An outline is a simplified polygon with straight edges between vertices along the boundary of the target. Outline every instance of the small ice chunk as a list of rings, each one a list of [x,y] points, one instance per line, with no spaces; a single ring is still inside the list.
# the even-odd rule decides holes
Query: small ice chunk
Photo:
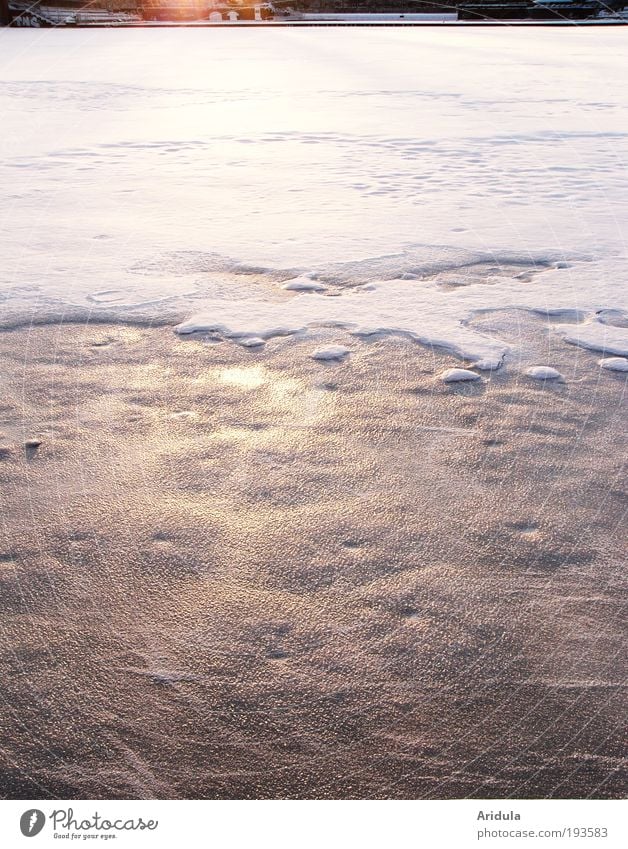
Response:
[[[238,343],[243,347],[250,348],[260,347],[265,345],[266,340],[262,338],[257,336],[238,339]]]
[[[451,368],[441,375],[442,380],[446,383],[468,381],[476,381],[481,379],[477,373],[467,369],[457,368]]]
[[[562,380],[564,379],[562,374],[554,368],[545,366],[538,366],[527,369],[526,375],[536,380]]]
[[[170,414],[167,418],[174,420],[193,420],[198,418],[198,414],[196,412],[188,410],[184,410],[182,411],[178,411]]]
[[[350,349],[341,345],[331,345],[319,348],[312,353],[312,358],[323,361],[339,360],[342,359],[351,353]]]
[[[602,368],[613,371],[622,372],[628,371],[628,360],[621,357],[611,357],[607,358],[599,359],[598,363]]]
[[[307,276],[301,276],[293,279],[282,285],[281,289],[296,291],[311,291],[316,292],[325,291],[326,287],[317,281]]]

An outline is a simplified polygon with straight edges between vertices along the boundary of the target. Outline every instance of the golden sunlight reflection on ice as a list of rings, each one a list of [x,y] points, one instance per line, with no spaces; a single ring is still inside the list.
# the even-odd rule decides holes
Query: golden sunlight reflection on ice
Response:
[[[247,367],[235,366],[218,370],[217,378],[228,385],[245,389],[255,389],[267,383],[269,379],[266,369],[262,366],[253,366]]]
[[[276,439],[280,433],[285,433],[284,428],[294,429],[304,425],[309,425],[330,415],[333,408],[333,400],[329,393],[319,388],[308,386],[300,379],[289,377],[260,365],[234,366],[219,368],[199,379],[215,379],[224,384],[255,396],[253,403],[263,405],[264,412],[272,411],[275,420],[281,427],[271,429]],[[237,426],[230,426],[226,429],[232,437],[243,438],[244,429]],[[224,427],[220,432],[221,437],[226,435]],[[267,430],[266,439],[271,435]]]

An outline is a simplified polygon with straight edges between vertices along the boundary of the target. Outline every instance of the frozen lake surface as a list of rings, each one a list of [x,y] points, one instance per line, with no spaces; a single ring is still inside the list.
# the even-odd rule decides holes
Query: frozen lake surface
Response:
[[[463,323],[481,310],[516,306],[550,314],[558,335],[617,356],[628,352],[622,311],[626,309],[626,229],[628,198],[625,170],[628,90],[618,84],[625,69],[625,33],[617,29],[461,29],[412,29],[168,30],[3,32],[0,36],[2,141],[0,234],[5,251],[0,284],[4,323],[90,313],[185,322],[182,331],[206,328],[237,339],[307,332],[326,324],[361,331],[399,331],[427,343],[436,343],[487,368],[501,364],[506,343],[473,334]],[[613,321],[595,316],[601,310],[615,310]]]
[[[0,240],[0,737],[0,798],[624,798],[625,664],[625,387],[628,358],[626,298],[626,105],[624,33],[614,29],[491,29],[0,31]]]

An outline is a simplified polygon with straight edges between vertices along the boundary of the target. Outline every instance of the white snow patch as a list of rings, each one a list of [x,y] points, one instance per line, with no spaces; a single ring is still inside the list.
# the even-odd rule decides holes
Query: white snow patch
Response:
[[[339,360],[344,358],[351,353],[350,349],[344,346],[338,345],[330,345],[319,348],[312,353],[312,358],[323,361],[328,361]]]
[[[266,340],[260,337],[254,336],[250,337],[244,337],[237,340],[240,345],[247,348],[252,348],[264,346],[266,344]]]
[[[306,334],[311,328],[326,327],[342,328],[354,334],[401,333],[419,342],[444,348],[456,356],[473,361],[482,361],[485,368],[499,368],[509,348],[506,343],[477,332],[459,321],[460,309],[467,315],[471,312],[465,303],[472,304],[474,299],[461,297],[451,301],[443,292],[424,286],[421,282],[391,279],[368,292],[358,289],[346,289],[336,298],[315,293],[299,294],[283,302],[260,299],[256,291],[251,297],[232,300],[226,297],[216,297],[203,310],[175,328],[178,333],[187,334],[199,331],[212,331],[221,333],[229,339],[254,335],[267,338],[277,335]]]
[[[564,380],[563,375],[557,370],[551,367],[545,366],[530,367],[526,372],[526,375],[536,380]]]
[[[285,290],[294,291],[302,291],[321,292],[326,290],[325,286],[319,282],[309,277],[298,277],[283,284],[281,288]]]
[[[565,341],[587,349],[624,357],[628,357],[628,328],[607,324],[602,321],[596,320],[589,323],[578,325],[561,325],[558,329]]]
[[[608,370],[619,372],[628,372],[628,360],[621,357],[602,358],[598,362],[601,368]]]
[[[473,371],[461,368],[452,368],[441,374],[441,379],[446,383],[473,381],[477,381],[481,379],[479,375]]]

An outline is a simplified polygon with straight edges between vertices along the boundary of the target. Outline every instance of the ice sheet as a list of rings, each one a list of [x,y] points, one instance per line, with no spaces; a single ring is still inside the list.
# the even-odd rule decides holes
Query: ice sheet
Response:
[[[228,336],[269,337],[275,332],[312,332],[323,323],[360,331],[402,332],[490,367],[500,363],[507,346],[468,330],[465,323],[478,311],[511,307],[577,315],[584,324],[561,331],[570,341],[614,354],[628,350],[625,327],[608,328],[596,319],[597,310],[626,311],[626,190],[627,89],[614,83],[624,71],[624,33],[615,29],[538,29],[453,29],[402,29],[43,31],[4,30],[0,35],[1,192],[0,236],[5,251],[0,276],[0,319],[94,315],[186,318],[182,330],[215,326]]]

